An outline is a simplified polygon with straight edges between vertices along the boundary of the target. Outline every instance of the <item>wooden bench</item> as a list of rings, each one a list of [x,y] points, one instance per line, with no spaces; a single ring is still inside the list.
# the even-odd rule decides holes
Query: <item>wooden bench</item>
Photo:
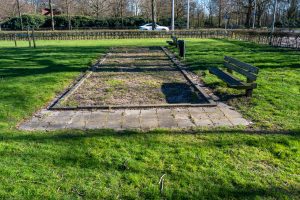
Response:
[[[175,45],[173,46],[177,47],[178,39],[176,36],[171,36],[172,41],[168,41],[166,42],[170,45]]]
[[[246,96],[248,97],[252,96],[253,90],[253,89],[257,88],[257,83],[254,83],[257,79],[259,68],[253,66],[230,57],[226,56],[225,55],[224,61],[224,65],[227,70],[227,72],[221,70],[221,69],[214,67],[209,69],[210,73],[215,75],[222,80],[227,83],[228,87],[238,89],[245,89],[246,91]],[[233,71],[246,77],[248,81],[243,81],[233,76]]]

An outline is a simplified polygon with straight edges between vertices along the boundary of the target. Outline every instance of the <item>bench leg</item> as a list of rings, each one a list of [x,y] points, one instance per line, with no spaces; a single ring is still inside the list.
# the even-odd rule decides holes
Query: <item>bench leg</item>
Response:
[[[252,97],[253,91],[253,89],[247,89],[246,92],[246,97]]]

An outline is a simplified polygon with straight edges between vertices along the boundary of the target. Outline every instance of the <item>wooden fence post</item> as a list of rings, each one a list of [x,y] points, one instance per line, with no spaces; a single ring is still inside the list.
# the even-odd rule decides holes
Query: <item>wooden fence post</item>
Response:
[[[32,33],[33,45],[35,49],[36,47],[36,43],[34,33],[34,28],[32,28]]]
[[[32,47],[31,42],[31,40],[29,30],[29,25],[27,28],[27,36],[29,44],[29,47]]]
[[[15,47],[17,47],[17,37],[15,33],[14,35],[14,39]]]

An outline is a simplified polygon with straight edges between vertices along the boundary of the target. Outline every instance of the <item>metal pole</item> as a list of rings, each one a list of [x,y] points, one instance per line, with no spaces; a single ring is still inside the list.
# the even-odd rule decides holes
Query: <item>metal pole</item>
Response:
[[[253,23],[252,27],[254,30],[255,26],[256,15],[257,9],[257,0],[254,0],[255,5],[254,6],[253,20]]]
[[[189,29],[190,25],[190,0],[188,0],[187,7],[187,29]]]
[[[171,24],[172,22],[171,26],[171,30],[174,31],[175,29],[175,0],[172,0],[172,17],[171,22],[172,20]]]
[[[277,8],[278,0],[275,0],[274,7],[273,17],[272,28],[272,34],[275,30],[275,24],[276,18]]]

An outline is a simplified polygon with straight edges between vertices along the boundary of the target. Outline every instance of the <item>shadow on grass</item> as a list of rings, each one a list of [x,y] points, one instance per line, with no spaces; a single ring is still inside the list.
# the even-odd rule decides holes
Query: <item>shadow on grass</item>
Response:
[[[1,55],[0,70],[0,76],[5,78],[14,77],[19,77],[36,75],[40,75],[52,73],[65,72],[81,72],[87,69],[87,66],[83,66],[79,61],[70,64],[67,60],[74,59],[81,59],[90,58],[90,54],[95,52],[104,53],[109,49],[105,47],[93,46],[72,47],[54,46],[45,46],[47,47],[36,48],[38,49],[18,48],[7,48],[4,50],[9,51],[9,55],[8,53]]]
[[[37,134],[36,133],[0,136],[0,141],[6,145],[11,144],[17,147],[4,148],[1,152],[2,160],[17,168],[16,172],[27,171],[42,172],[30,176],[30,180],[40,180],[39,176],[48,177],[46,171],[54,171],[67,177],[66,181],[70,181],[80,185],[92,180],[91,174],[101,178],[103,174],[109,174],[108,179],[101,179],[101,181],[116,180],[123,180],[122,185],[117,188],[126,188],[133,183],[136,191],[145,199],[143,182],[147,181],[147,184],[152,184],[155,179],[155,187],[159,188],[158,181],[162,174],[166,174],[166,193],[162,194],[151,191],[153,195],[170,197],[167,199],[203,199],[243,199],[259,197],[269,197],[277,198],[282,195],[297,196],[297,191],[292,187],[297,184],[281,185],[277,188],[278,182],[285,182],[281,176],[279,181],[271,179],[265,185],[264,178],[258,176],[269,169],[257,169],[253,172],[251,166],[240,166],[232,169],[230,165],[226,164],[230,158],[245,155],[236,153],[240,150],[244,154],[244,148],[251,147],[246,154],[253,154],[250,150],[256,147],[261,151],[269,153],[271,145],[282,144],[286,147],[289,143],[284,141],[285,137],[278,136],[270,137],[256,137],[230,134],[226,135],[218,134],[208,138],[204,134],[202,138],[190,137],[186,138],[188,132],[176,132],[182,134],[177,138],[172,131],[159,130],[142,133],[135,131],[116,132],[111,130],[93,131],[66,131],[62,133],[53,132]],[[271,159],[264,157],[260,159],[254,156],[254,160],[265,165],[274,165]],[[24,179],[22,172],[15,177],[5,173],[2,178],[11,179]],[[52,183],[49,178],[42,181],[49,184],[48,189],[57,189],[57,182]],[[288,165],[289,158],[283,158],[284,165]],[[167,134],[174,135],[173,139],[163,136]],[[278,165],[274,169],[270,167],[277,175]],[[272,172],[266,172],[268,176],[273,176]],[[134,184],[131,179],[134,174],[135,178]],[[16,159],[18,165],[12,165]],[[248,161],[253,159],[246,158],[242,160]],[[161,167],[158,163],[162,163],[166,166]],[[220,170],[219,165],[222,166],[220,173],[215,170]],[[32,166],[39,166],[35,169],[31,169]],[[114,191],[113,186],[105,186],[110,188]],[[204,131],[201,133],[210,133],[210,131]],[[250,179],[255,175],[255,181]],[[292,151],[288,147],[286,152]],[[26,187],[33,187],[30,183]],[[94,187],[101,185],[94,183]],[[209,157],[204,156],[209,152]],[[231,156],[231,150],[235,152]],[[297,155],[292,153],[293,158]],[[66,175],[64,169],[68,171]]]
[[[209,129],[205,129],[183,130],[160,129],[149,131],[127,130],[117,131],[110,129],[88,130],[84,131],[80,130],[67,130],[48,132],[35,132],[28,132],[25,134],[18,134],[22,132],[18,132],[12,135],[11,133],[7,134],[0,134],[0,141],[36,141],[51,140],[56,141],[81,140],[87,138],[93,138],[112,137],[123,138],[135,136],[140,136],[145,137],[165,134],[170,135],[190,135],[217,134],[240,135],[266,135],[264,136],[273,135],[281,135],[292,136],[300,139],[300,129],[294,130],[255,130],[240,128],[233,129],[227,128],[213,128]],[[238,141],[242,142],[244,140],[242,138]]]
[[[250,64],[254,64],[255,62],[259,62],[259,66],[256,66],[261,69],[266,68],[274,69],[279,68],[292,69],[296,68],[300,68],[299,58],[300,54],[300,51],[284,48],[277,48],[265,45],[259,45],[254,43],[241,41],[218,39],[212,39],[212,41],[221,42],[219,43],[223,45],[212,45],[207,42],[195,43],[188,46],[187,60],[190,70],[206,70],[210,67],[219,67],[223,66],[223,62],[224,56],[230,56],[238,59],[242,61]]]

